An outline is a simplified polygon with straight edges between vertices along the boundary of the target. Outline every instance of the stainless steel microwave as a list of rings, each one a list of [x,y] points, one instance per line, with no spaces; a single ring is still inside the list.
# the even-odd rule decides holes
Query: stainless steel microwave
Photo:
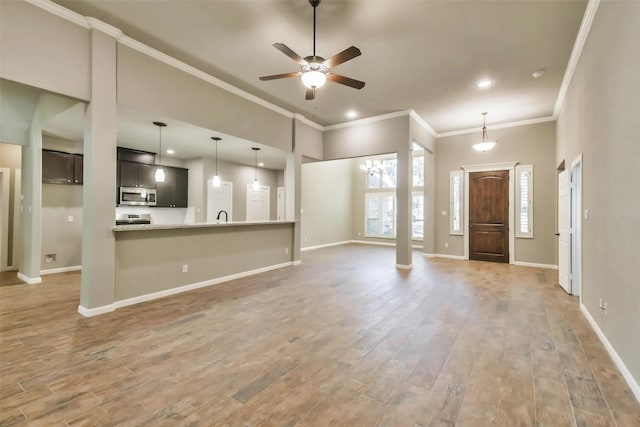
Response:
[[[156,206],[156,189],[150,189],[130,187],[120,187],[120,196],[119,205],[145,206]]]

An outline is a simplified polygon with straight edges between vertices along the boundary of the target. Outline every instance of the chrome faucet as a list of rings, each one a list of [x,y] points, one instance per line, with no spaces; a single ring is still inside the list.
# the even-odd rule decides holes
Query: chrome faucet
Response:
[[[223,212],[225,215],[225,222],[228,222],[228,213],[224,210],[220,210],[217,215],[216,221],[217,220],[218,221],[220,220],[220,216]]]

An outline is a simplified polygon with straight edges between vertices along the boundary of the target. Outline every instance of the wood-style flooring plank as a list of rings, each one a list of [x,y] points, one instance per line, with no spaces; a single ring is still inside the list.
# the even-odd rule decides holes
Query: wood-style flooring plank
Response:
[[[302,265],[276,270],[121,309],[103,316],[84,318],[78,314],[80,272],[46,275],[41,285],[24,285],[11,273],[0,274],[0,426],[265,426],[367,426],[376,427],[481,426],[586,426],[640,427],[640,406],[579,309],[577,298],[566,295],[558,286],[556,271],[489,263],[425,258],[416,253],[412,271],[396,271],[394,249],[361,245],[348,245],[304,252]]]

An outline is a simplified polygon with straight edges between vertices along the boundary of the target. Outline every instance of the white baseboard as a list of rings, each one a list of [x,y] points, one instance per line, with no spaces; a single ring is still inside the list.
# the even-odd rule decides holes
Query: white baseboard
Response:
[[[511,264],[513,265],[529,267],[542,268],[555,270],[559,270],[557,265],[547,264],[533,263],[525,262],[515,261]]]
[[[396,263],[396,268],[399,269],[408,270],[412,269],[412,264],[407,265],[397,264]]]
[[[437,258],[452,259],[461,260],[465,260],[465,257],[463,256],[454,255],[444,254],[433,254],[433,257]]]
[[[289,261],[284,263],[269,266],[230,275],[203,281],[165,290],[117,301],[112,304],[116,309],[169,296],[197,289],[214,285],[233,280],[269,271],[294,265],[294,262]]]
[[[628,369],[623,361],[617,353],[614,348],[608,340],[605,335],[591,315],[584,304],[580,304],[580,309],[583,314],[595,332],[614,362],[622,374],[637,400],[640,402],[640,386],[636,380]]]
[[[422,253],[423,257],[428,258],[435,258],[436,256],[436,254],[428,253]]]
[[[91,317],[112,312],[116,309],[113,303],[108,305],[102,306],[94,308],[87,308],[81,305],[78,306],[78,313],[86,317]]]
[[[41,275],[46,275],[59,273],[75,271],[81,271],[82,268],[80,264],[76,266],[64,267],[49,269],[39,271]]]
[[[301,265],[302,264],[302,260],[295,260],[297,261],[293,261],[292,265],[295,266]]]
[[[371,245],[382,246],[394,247],[397,245],[394,243],[380,242],[376,241],[364,240],[354,240],[350,243],[361,244]]]
[[[318,249],[335,246],[347,244],[349,244],[353,242],[352,240],[347,240],[349,241],[344,241],[328,243],[324,244],[317,245],[301,248],[301,251],[306,251]]]
[[[22,273],[18,271],[17,276],[18,278],[28,284],[38,284],[42,283],[42,281],[41,277],[37,277],[33,278],[28,277]]]

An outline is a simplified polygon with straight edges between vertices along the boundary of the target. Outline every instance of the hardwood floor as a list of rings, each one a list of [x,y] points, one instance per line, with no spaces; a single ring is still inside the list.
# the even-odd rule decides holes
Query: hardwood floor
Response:
[[[303,264],[119,310],[103,316],[85,319],[77,313],[80,277],[78,272],[44,276],[43,284],[0,286],[0,425],[93,426],[123,425],[248,426],[308,426],[331,425],[358,426],[640,426],[640,408],[616,367],[578,309],[577,300],[560,290],[555,271],[490,263],[423,258],[416,252],[413,271],[396,271],[394,248],[348,245],[303,253]]]

